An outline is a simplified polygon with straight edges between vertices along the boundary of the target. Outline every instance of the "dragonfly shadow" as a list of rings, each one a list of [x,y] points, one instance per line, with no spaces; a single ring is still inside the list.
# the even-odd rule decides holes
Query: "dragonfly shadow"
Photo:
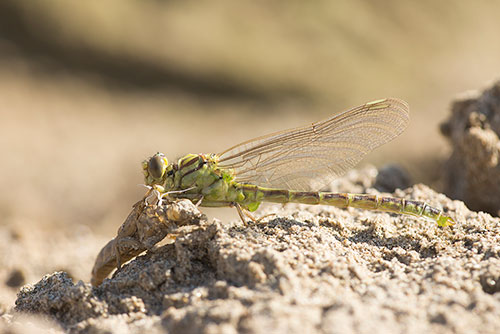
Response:
[[[260,222],[248,222],[244,225],[239,224],[232,227],[229,229],[235,232],[241,233],[248,232],[249,230],[258,231],[256,230],[265,231],[271,229],[280,228],[287,231],[294,226],[304,227],[306,226],[310,226],[310,223],[288,218],[282,217],[278,217]]]
[[[271,228],[280,227],[285,229],[289,229],[293,226],[301,226],[301,227],[310,225],[309,223],[300,221],[295,219],[291,219],[283,217],[279,217],[271,219],[269,221],[262,223],[256,225],[261,226],[267,226]]]
[[[358,244],[361,243],[372,245],[381,248],[385,248],[389,250],[392,250],[397,247],[402,249],[407,252],[410,251],[414,251],[418,253],[421,258],[432,258],[438,256],[438,251],[434,245],[427,242],[423,239],[419,239],[409,235],[399,235],[392,237],[387,237],[381,236],[379,232],[372,226],[371,226],[363,230],[355,232],[353,235],[347,238],[350,242]]]

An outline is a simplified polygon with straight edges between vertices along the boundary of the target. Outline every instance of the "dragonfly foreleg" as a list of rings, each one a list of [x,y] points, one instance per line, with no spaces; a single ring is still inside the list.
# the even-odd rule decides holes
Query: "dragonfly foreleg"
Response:
[[[146,185],[142,184],[139,185],[146,187],[148,190],[146,194],[144,196],[143,200],[145,205],[149,205],[150,203],[150,199],[157,196],[154,192],[154,188],[151,186]]]
[[[202,195],[199,200],[195,203],[195,206],[198,207],[200,206],[204,198],[204,196]]]
[[[163,198],[169,195],[167,194],[169,193],[162,193],[161,190],[160,190],[155,187],[146,185],[142,185],[148,188],[148,192],[145,194],[144,199],[144,203],[147,205],[155,205],[161,206],[163,202]]]

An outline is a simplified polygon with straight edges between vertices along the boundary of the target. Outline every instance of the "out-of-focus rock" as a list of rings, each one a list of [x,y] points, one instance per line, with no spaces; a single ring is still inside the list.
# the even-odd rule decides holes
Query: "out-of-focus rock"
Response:
[[[452,154],[446,165],[444,180],[445,193],[450,197],[462,200],[472,209],[478,211],[484,211],[498,215],[500,208],[500,167],[499,163],[500,149],[500,80],[484,91],[470,93],[454,101],[451,108],[452,113],[450,119],[441,125],[441,132],[448,138],[452,145]]]
[[[396,164],[389,164],[384,166],[379,169],[372,165],[369,164],[360,169],[355,169],[348,171],[343,177],[332,180],[323,190],[327,191],[336,192],[365,193],[375,190],[386,193],[392,193],[397,189],[406,189],[412,185],[411,178],[408,173],[403,167]]]
[[[25,276],[22,270],[18,269],[15,269],[10,273],[6,282],[4,283],[8,286],[12,288],[18,288],[24,284],[25,284]]]
[[[406,170],[401,166],[392,164],[381,167],[378,171],[377,176],[375,180],[374,188],[381,192],[387,192],[391,193],[398,189],[403,189],[408,188],[411,184],[411,180],[410,176]]]

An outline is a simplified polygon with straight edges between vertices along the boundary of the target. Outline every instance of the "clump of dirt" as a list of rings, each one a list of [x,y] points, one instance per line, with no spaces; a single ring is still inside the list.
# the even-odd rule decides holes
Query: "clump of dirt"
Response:
[[[472,209],[478,211],[482,210],[498,216],[500,212],[500,127],[500,80],[482,92],[472,92],[455,100],[452,104],[451,117],[441,125],[441,131],[449,140],[453,149],[452,155],[446,164],[446,172],[444,176],[445,191],[450,197],[462,200]]]
[[[178,233],[189,233],[189,229],[190,225],[198,225],[201,219],[207,219],[190,200],[186,199],[160,204],[151,205],[146,203],[147,197],[134,204],[132,211],[118,230],[117,236],[105,245],[97,256],[92,273],[91,283],[96,286],[101,284],[103,280],[116,268],[120,267],[122,263],[126,262],[147,250],[151,249],[158,243],[165,239],[175,239]],[[182,232],[181,231],[182,227],[189,227]]]
[[[423,185],[416,185],[405,190],[396,190],[394,196],[427,201],[431,205],[444,208],[458,222],[454,227],[438,228],[435,223],[412,217],[378,212],[320,206],[287,205],[274,217],[264,219],[263,223],[245,226],[240,222],[224,224],[216,220],[209,222],[203,219],[187,233],[180,234],[174,242],[154,249],[128,263],[98,287],[80,281],[76,283],[62,271],[46,276],[36,284],[24,286],[18,294],[16,310],[24,313],[41,314],[56,320],[65,330],[73,333],[172,332],[193,333],[344,332],[436,332],[445,333],[500,332],[500,272],[500,220],[487,214],[470,212],[460,201],[453,201]],[[374,184],[377,172],[362,176],[347,176],[362,182],[351,186],[365,192],[378,194],[377,190],[364,188],[368,184]]]

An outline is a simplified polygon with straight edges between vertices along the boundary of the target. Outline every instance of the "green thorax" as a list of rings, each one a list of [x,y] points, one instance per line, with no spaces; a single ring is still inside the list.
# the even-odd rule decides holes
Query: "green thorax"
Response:
[[[207,155],[203,154],[189,154],[179,159],[177,163],[168,164],[166,159],[162,154],[158,153],[149,160],[144,166],[145,181],[146,185],[153,186],[162,193],[170,193],[171,197],[180,198],[188,198],[196,202],[202,199],[201,206],[227,206],[237,203],[252,211],[256,210],[258,206],[252,192],[248,194],[247,185],[240,184],[234,181],[234,174],[232,170],[218,168],[218,156],[214,154]]]

